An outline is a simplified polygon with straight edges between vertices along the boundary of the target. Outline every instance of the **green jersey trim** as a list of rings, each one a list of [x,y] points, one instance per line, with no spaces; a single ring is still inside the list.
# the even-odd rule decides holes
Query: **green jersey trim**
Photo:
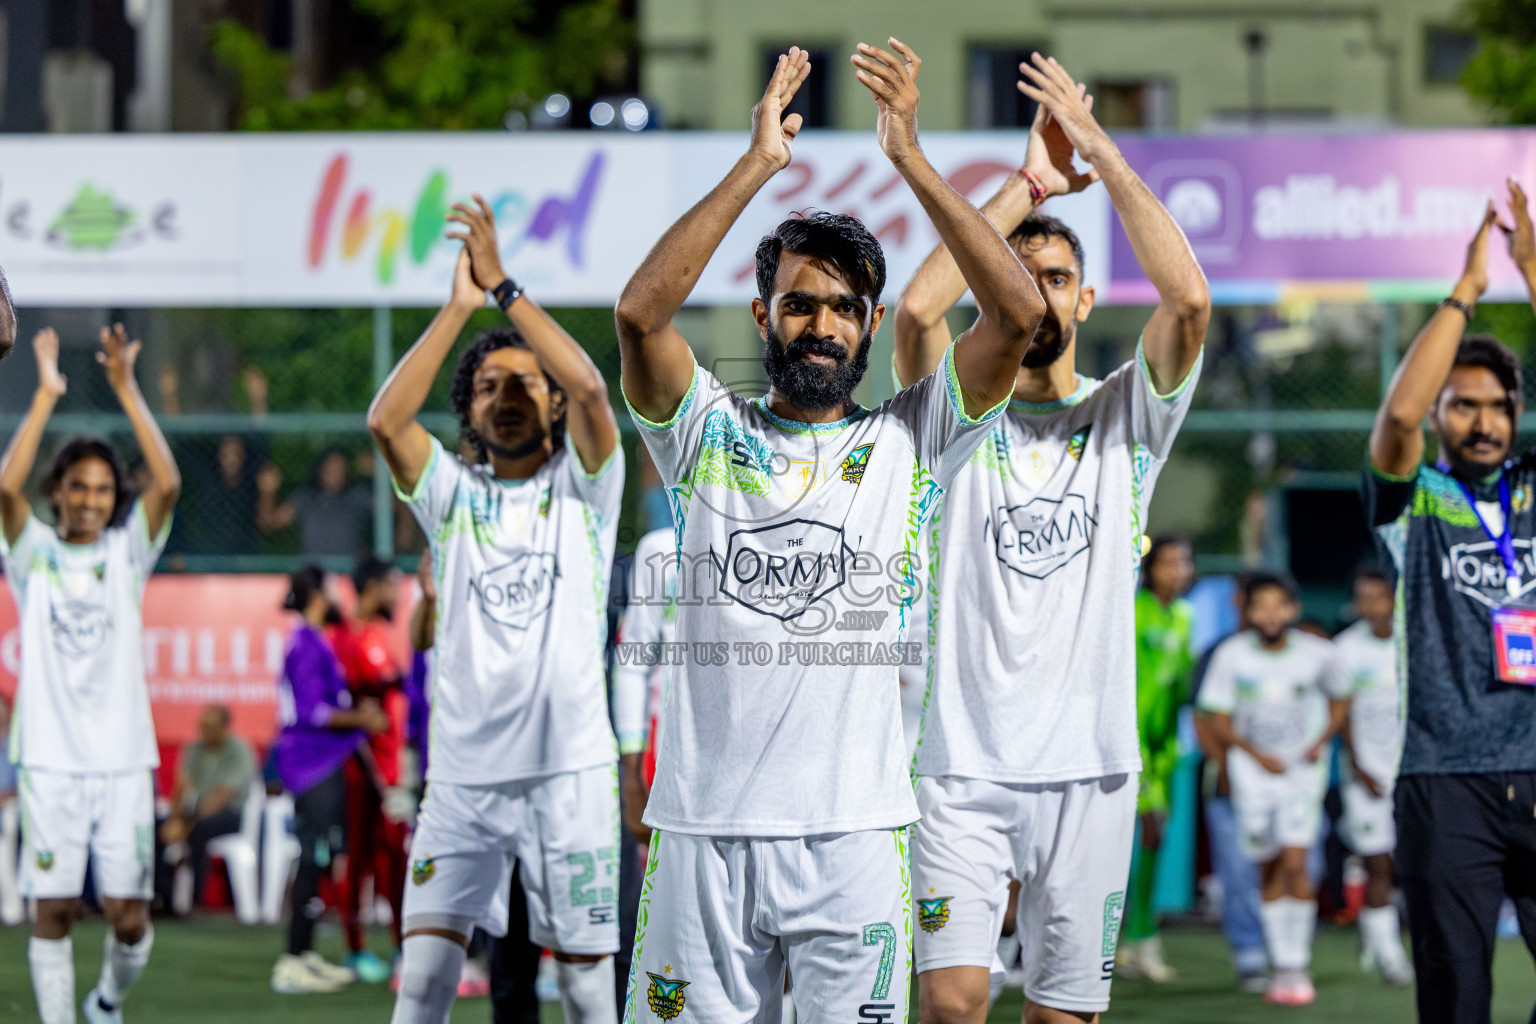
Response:
[[[409,492],[405,491],[396,477],[391,472],[391,483],[397,497],[407,503],[416,503],[424,494],[427,482],[431,474],[435,471],[440,454],[443,450],[440,442],[436,442],[431,445],[428,459],[419,476],[413,489]]]
[[[667,420],[660,422],[649,420],[636,410],[624,389],[621,381],[620,390],[627,409],[636,423],[646,429],[659,432],[672,429],[686,413],[697,391],[700,369],[695,360],[691,383],[674,413]]]
[[[947,385],[950,404],[958,419],[965,425],[978,425],[989,421],[1002,414],[1009,404],[1010,398],[1006,397],[994,406],[977,417],[973,418],[966,413],[963,394],[954,363],[954,342],[946,351],[939,369],[943,375]]]
[[[752,406],[773,425],[783,433],[811,436],[837,433],[862,420],[868,415],[868,410],[856,405],[853,412],[848,416],[834,422],[808,422],[791,420],[777,415],[768,408],[765,397],[758,397],[751,401]]]
[[[1197,379],[1203,364],[1204,348],[1202,347],[1195,361],[1180,383],[1173,390],[1166,394],[1159,393],[1151,375],[1150,368],[1146,360],[1144,349],[1144,333],[1138,340],[1136,351],[1136,360],[1141,372],[1155,395],[1162,401],[1171,403],[1178,401]]]

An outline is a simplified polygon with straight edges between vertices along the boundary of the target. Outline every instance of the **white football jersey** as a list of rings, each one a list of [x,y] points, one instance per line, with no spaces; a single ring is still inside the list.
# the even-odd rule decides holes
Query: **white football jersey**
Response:
[[[151,538],[142,504],[135,501],[123,525],[107,529],[94,545],[65,544],[53,527],[32,516],[14,545],[3,546],[5,574],[18,606],[21,640],[20,674],[10,741],[10,759],[26,767],[76,773],[112,773],[156,767],[159,761],[143,658],[142,599],[146,583],[170,533],[171,517],[168,513],[158,536]]]
[[[1385,782],[1395,777],[1401,755],[1403,734],[1400,713],[1400,694],[1398,674],[1398,648],[1395,637],[1377,637],[1368,622],[1360,619],[1334,638],[1343,690],[1339,695],[1349,697],[1351,701],[1349,716],[1354,761],[1372,778]]]
[[[674,417],[660,425],[635,417],[668,489],[679,539],[677,641],[687,644],[688,659],[664,711],[657,773],[644,820],[656,829],[706,835],[782,837],[901,827],[918,817],[904,755],[897,669],[920,660],[920,652],[902,643],[906,605],[918,588],[931,509],[1003,407],[974,420],[966,416],[950,349],[937,372],[876,407],[831,424],[794,423],[772,414],[764,402],[737,396],[701,367]]]
[[[1137,730],[1134,605],[1147,512],[1156,479],[1191,403],[1200,362],[1168,396],[1156,394],[1139,347],[1136,358],[1101,381],[1083,377],[1073,395],[1045,405],[1013,401],[948,490],[934,520],[929,594],[931,655],[927,698],[914,763],[916,773],[927,776],[951,775],[1014,783],[1073,781],[1141,770]]]
[[[486,465],[466,466],[434,439],[432,454],[413,494],[403,494],[431,543],[439,598],[432,660],[428,780],[481,786],[613,763],[617,755],[607,709],[603,656],[606,636],[606,598],[624,478],[621,448],[594,474],[586,474],[575,454],[563,448],[526,480],[497,480]]]
[[[1343,696],[1335,646],[1329,641],[1295,629],[1288,630],[1285,648],[1274,652],[1263,647],[1256,631],[1249,629],[1229,637],[1218,646],[1211,659],[1197,702],[1202,711],[1230,714],[1235,733],[1263,751],[1293,766],[1303,762],[1303,756],[1327,730],[1330,696]]]

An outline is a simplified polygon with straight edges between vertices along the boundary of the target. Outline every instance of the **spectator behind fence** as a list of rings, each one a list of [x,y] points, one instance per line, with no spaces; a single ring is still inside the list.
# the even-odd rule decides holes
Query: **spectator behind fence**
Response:
[[[261,549],[257,518],[257,472],[267,459],[268,446],[262,434],[230,434],[218,437],[210,460],[206,435],[182,434],[172,448],[184,472],[184,512],[175,519],[166,554],[224,555],[255,554]],[[269,381],[259,367],[247,366],[240,375],[253,419],[259,422],[268,414]],[[179,375],[173,363],[162,364],[159,376],[160,397],[166,417],[182,414]]]
[[[246,741],[230,733],[230,710],[223,705],[210,705],[203,710],[199,723],[200,738],[185,745],[179,758],[170,816],[160,824],[160,837],[170,855],[160,857],[157,889],[164,906],[171,907],[172,880],[179,863],[189,863],[193,874],[193,904],[201,906],[208,865],[207,846],[213,838],[239,831],[244,804],[257,777],[254,754]]]
[[[309,484],[296,490],[287,501],[278,501],[283,479],[282,470],[275,463],[267,462],[257,474],[257,521],[263,533],[277,532],[297,523],[300,536],[300,552],[304,557],[354,556],[368,545],[372,499],[370,487],[349,484],[348,457],[342,449],[333,447],[326,450],[312,467]]]

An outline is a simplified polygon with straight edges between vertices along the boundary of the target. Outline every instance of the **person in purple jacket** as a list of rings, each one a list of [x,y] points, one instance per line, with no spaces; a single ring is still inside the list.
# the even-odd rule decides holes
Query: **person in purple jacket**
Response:
[[[365,700],[354,708],[339,663],[321,631],[335,607],[327,592],[325,573],[313,564],[294,572],[283,608],[303,616],[290,639],[279,687],[280,735],[273,751],[277,775],[295,800],[294,830],[301,848],[297,873],[292,888],[287,951],[277,960],[270,979],[273,991],[289,994],[337,991],[356,978],[350,970],[326,961],[312,947],[315,919],[311,906],[318,894],[320,880],[335,850],[343,849],[340,835],[345,813],[344,765],[362,748],[366,734],[384,731],[390,722],[378,702]]]

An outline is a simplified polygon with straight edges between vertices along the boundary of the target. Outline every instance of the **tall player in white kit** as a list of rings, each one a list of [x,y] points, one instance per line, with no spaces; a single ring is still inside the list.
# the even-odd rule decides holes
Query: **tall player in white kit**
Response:
[[[1179,228],[1091,116],[1091,100],[1056,61],[1036,54],[1018,87],[1040,104],[1023,166],[983,208],[1037,280],[1049,310],[1017,373],[1008,409],[949,489],[934,519],[929,592],[931,657],[924,715],[913,764],[922,819],[913,835],[913,878],[919,925],[916,954],[923,1022],[976,1024],[988,1013],[989,975],[1011,878],[1020,882],[1016,932],[1021,943],[1027,1022],[1093,1020],[1107,1005],[1136,822],[1138,757],[1134,605],[1145,520],[1153,485],[1191,401],[1210,309],[1208,286]],[[1062,222],[1032,213],[1047,197],[1080,190],[1102,180],[1142,268],[1160,297],[1132,360],[1101,382],[1076,373],[1075,331],[1094,306],[1078,239]],[[912,384],[939,364],[948,334],[944,316],[966,291],[952,251],[942,246],[924,261],[896,312],[896,368],[901,384]],[[1073,166],[1073,150],[1093,168],[1080,175]]]
[[[18,766],[23,835],[22,892],[38,902],[28,954],[34,990],[42,1024],[73,1024],[75,984],[70,933],[89,858],[109,926],[100,978],[81,1008],[90,1024],[121,1022],[123,999],[146,965],[154,939],[147,908],[153,885],[154,769],[159,762],[143,660],[142,595],[169,534],[172,512],[180,487],[180,474],[133,375],[140,342],[129,340],[121,324],[102,329],[97,359],[127,417],[149,472],[149,484],[134,501],[119,453],[101,439],[82,437],[66,442],[57,452],[41,486],[53,513],[51,526],[35,516],[24,492],[50,415],[67,388],[58,366],[59,338],[48,328],[33,339],[40,378],[30,408],[0,463],[0,513],[5,574],[18,606],[21,634],[21,666],[9,755]]]
[[[403,916],[403,960],[394,1024],[446,1023],[473,927],[504,935],[512,862],[520,862],[532,940],[554,953],[565,1019],[573,1024],[611,1024],[617,1017],[612,954],[617,951],[618,808],[615,739],[608,719],[603,660],[606,591],[623,485],[623,459],[606,383],[581,346],[502,272],[491,211],[477,195],[474,207],[460,203],[448,217],[463,228],[451,299],[393,371],[371,406],[367,422],[397,485],[430,540],[437,595],[427,791],[412,842]],[[464,432],[482,459],[471,467],[446,450],[415,419],[467,320],[491,293],[512,326],[481,334],[460,358],[451,395]]]
[[[721,183],[664,235],[624,290],[617,307],[624,396],[670,492],[679,557],[677,640],[688,644],[691,660],[676,678],[662,718],[658,769],[644,820],[654,830],[643,885],[626,1020],[670,1021],[678,1017],[717,1024],[779,1020],[786,966],[798,1015],[806,1022],[893,1022],[907,1019],[911,923],[904,827],[918,817],[905,766],[896,669],[906,655],[902,621],[920,569],[926,515],[1000,412],[1044,308],[1035,285],[1003,238],[925,160],[916,139],[918,57],[893,39],[890,52],[861,44],[853,58],[856,78],[876,97],[878,142],[958,258],[961,273],[977,298],[979,318],[943,355],[936,372],[872,410],[850,401],[883,313],[884,258],[876,239],[852,217],[824,213],[785,221],[758,245],[754,311],[771,388],[766,397],[749,401],[700,365],[672,321],[723,238],[757,192],[789,163],[800,116],[780,117],[811,68],[805,51],[782,55],[753,117],[752,144]]]
[[[1399,647],[1394,635],[1395,589],[1392,580],[1378,569],[1358,571],[1353,582],[1354,608],[1361,618],[1334,638],[1340,680],[1339,695],[1350,702],[1343,735],[1347,758],[1342,794],[1344,811],[1341,832],[1346,845],[1364,860],[1367,876],[1365,904],[1359,915],[1364,965],[1379,970],[1384,983],[1396,987],[1412,984],[1413,972],[1402,943],[1399,913],[1392,901],[1394,852],[1397,836],[1394,809],[1395,780],[1402,751],[1401,703],[1399,681]]]

